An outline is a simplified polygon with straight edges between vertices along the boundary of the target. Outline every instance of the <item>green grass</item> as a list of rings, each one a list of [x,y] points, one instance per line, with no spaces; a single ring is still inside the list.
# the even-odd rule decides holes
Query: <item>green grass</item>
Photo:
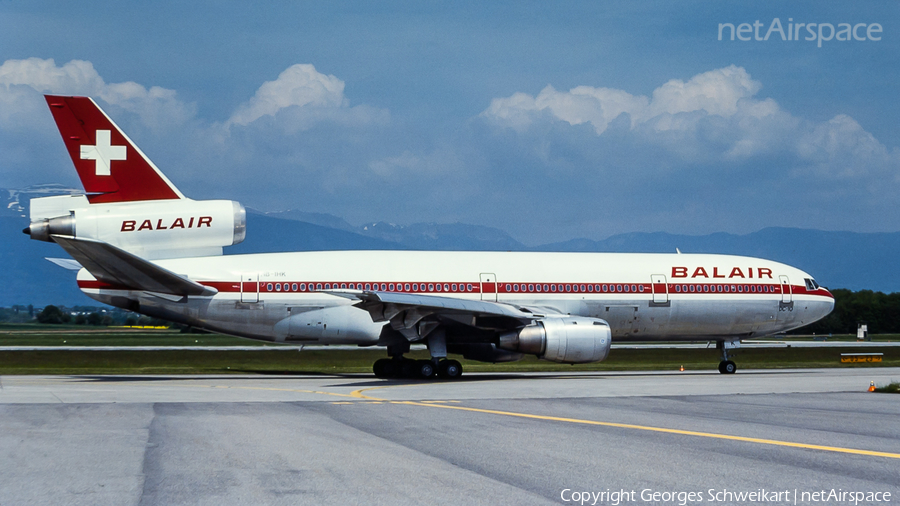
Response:
[[[900,393],[900,382],[895,381],[883,386],[879,386],[875,388],[875,392],[886,393]]]
[[[35,324],[21,325],[1,324],[0,329],[0,346],[264,346],[270,343],[215,334],[200,334],[182,333],[178,330],[131,329],[110,327],[94,327],[78,325],[39,325]]]

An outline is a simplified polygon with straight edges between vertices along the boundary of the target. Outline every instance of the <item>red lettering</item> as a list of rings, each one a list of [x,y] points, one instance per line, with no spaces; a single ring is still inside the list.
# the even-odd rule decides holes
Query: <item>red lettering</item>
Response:
[[[121,232],[131,231],[135,231],[136,221],[132,220],[128,220],[122,222]]]
[[[753,268],[751,267],[752,268],[748,268],[749,278],[753,278]]]
[[[731,272],[729,276],[729,278],[738,277],[744,278],[745,277],[742,271],[739,267],[734,267]]]
[[[164,230],[168,228],[163,226],[162,225],[162,221],[163,220],[159,219],[156,228],[158,230]]]
[[[150,220],[144,220],[142,224],[137,231],[146,230],[144,229],[153,230],[152,224],[151,224]]]
[[[691,277],[693,278],[700,277],[709,278],[709,276],[706,270],[702,267],[697,267]]]
[[[758,268],[758,277],[761,278],[765,275],[769,278],[772,279],[772,273],[771,269],[765,268]]]
[[[194,217],[191,217],[189,223],[188,228],[192,228],[194,221]]]
[[[687,267],[672,267],[672,272],[671,277],[674,278],[686,278],[688,274],[687,273]]]
[[[206,216],[204,217],[200,217],[198,223],[198,228],[205,225],[208,227],[212,226],[211,225],[212,217]]]
[[[713,278],[725,278],[725,276],[718,273],[718,268],[716,267],[714,267],[713,272]]]
[[[174,229],[175,228],[185,228],[182,218],[177,218],[171,226],[170,228]]]

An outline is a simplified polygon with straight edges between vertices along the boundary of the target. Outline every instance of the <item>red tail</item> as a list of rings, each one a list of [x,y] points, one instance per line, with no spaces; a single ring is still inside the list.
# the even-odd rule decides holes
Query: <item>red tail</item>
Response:
[[[46,99],[89,199],[93,203],[178,199],[185,198],[181,193],[98,106],[90,97],[69,97],[45,95]]]

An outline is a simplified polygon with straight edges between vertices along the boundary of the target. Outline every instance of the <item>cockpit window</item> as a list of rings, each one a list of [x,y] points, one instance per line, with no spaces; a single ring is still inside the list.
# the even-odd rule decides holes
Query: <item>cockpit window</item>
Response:
[[[815,280],[809,278],[805,278],[805,280],[806,288],[811,291],[819,288],[819,286]]]

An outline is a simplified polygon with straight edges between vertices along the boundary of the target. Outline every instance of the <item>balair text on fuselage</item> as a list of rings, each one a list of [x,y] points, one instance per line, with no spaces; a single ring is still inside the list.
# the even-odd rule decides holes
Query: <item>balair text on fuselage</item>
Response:
[[[167,226],[164,225],[163,219],[157,219],[154,227],[153,220],[147,219],[143,220],[140,226],[137,226],[137,220],[123,220],[120,232],[125,232],[149,230],[162,230],[182,228],[194,228],[196,219],[196,228],[207,227],[212,227],[212,216],[201,216],[199,217],[189,217],[186,224],[184,219],[180,217],[175,219]]]
[[[728,279],[738,278],[749,279],[773,279],[772,270],[768,268],[758,267],[755,268],[751,267],[744,268],[740,267],[725,268],[713,267],[710,270],[702,266],[691,269],[687,267],[679,266],[672,266],[671,278],[704,278],[711,279],[715,278]],[[727,276],[724,272],[728,272]]]

